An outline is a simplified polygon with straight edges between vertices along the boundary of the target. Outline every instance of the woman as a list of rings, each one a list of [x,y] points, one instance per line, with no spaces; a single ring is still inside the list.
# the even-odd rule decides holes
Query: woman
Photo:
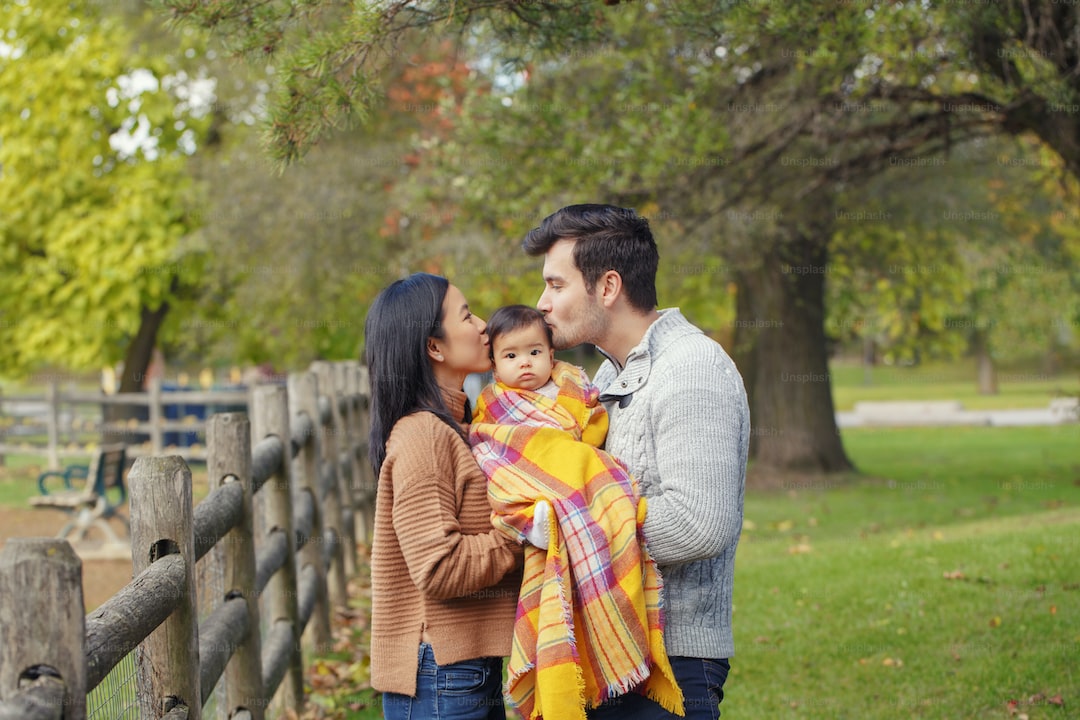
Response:
[[[475,462],[465,437],[469,416],[463,384],[467,374],[491,370],[484,320],[472,315],[460,290],[441,277],[419,273],[389,285],[375,300],[365,322],[365,348],[371,388],[370,454],[378,481],[372,560],[372,686],[383,693],[386,720],[434,718],[486,719],[505,718],[501,691],[502,657],[510,654],[523,551],[517,542],[492,527],[485,477]]]

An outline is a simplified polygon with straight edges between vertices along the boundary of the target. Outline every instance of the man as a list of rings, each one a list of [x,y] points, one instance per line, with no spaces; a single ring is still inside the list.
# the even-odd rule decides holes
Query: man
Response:
[[[655,283],[659,254],[647,221],[629,209],[593,204],[568,206],[549,216],[523,240],[523,247],[529,255],[543,255],[545,289],[537,304],[552,330],[556,349],[565,349],[585,342],[595,344],[607,358],[594,379],[611,419],[606,449],[628,465],[648,502],[644,531],[648,547],[662,572],[666,648],[685,698],[686,718],[717,718],[733,647],[731,619],[734,560],[742,525],[746,462],[750,435],[749,411],[742,378],[724,349],[687,321],[677,308],[658,310]],[[590,718],[633,719],[674,717],[640,694],[632,693],[614,698],[588,714]]]

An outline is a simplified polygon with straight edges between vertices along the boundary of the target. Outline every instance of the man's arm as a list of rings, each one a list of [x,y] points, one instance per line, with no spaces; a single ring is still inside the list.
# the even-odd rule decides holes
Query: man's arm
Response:
[[[651,423],[655,433],[656,465],[654,469],[659,478],[659,493],[650,492],[644,531],[651,554],[661,564],[683,563],[717,555],[736,541],[741,531],[746,460],[749,436],[749,411],[741,377],[730,360],[716,347],[706,355],[680,359],[678,363],[662,369],[655,368],[648,384],[658,384],[651,393]]]

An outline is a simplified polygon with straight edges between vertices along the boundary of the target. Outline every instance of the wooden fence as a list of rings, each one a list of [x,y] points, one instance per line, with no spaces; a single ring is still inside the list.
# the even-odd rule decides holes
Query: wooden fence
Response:
[[[50,380],[43,395],[0,395],[0,417],[7,420],[0,424],[0,458],[7,454],[36,454],[45,457],[47,469],[58,470],[61,458],[89,456],[93,452],[79,442],[79,437],[98,433],[111,436],[114,442],[123,441],[128,447],[128,456],[175,454],[190,460],[205,460],[207,456],[204,439],[208,418],[216,408],[225,407],[241,410],[249,407],[250,399],[248,389],[214,390],[170,390],[158,379],[152,379],[146,392],[105,395],[100,393],[62,389],[58,381]],[[128,406],[146,418],[110,422],[105,417],[105,407]],[[18,442],[18,434],[44,436],[44,442]],[[29,416],[14,413],[10,408],[34,408]],[[178,437],[185,441],[196,435],[194,442],[170,442],[171,438]]]
[[[0,554],[0,720],[51,718],[86,719],[88,695],[128,653],[134,651],[138,718],[202,718],[202,709],[220,679],[225,678],[223,717],[260,720],[272,706],[300,711],[303,701],[301,637],[310,651],[325,652],[330,640],[330,607],[347,605],[346,577],[356,572],[356,537],[368,538],[374,481],[366,460],[366,381],[356,363],[315,363],[310,372],[289,375],[287,386],[259,386],[253,391],[251,418],[242,413],[217,414],[210,419],[207,432],[210,493],[193,509],[191,473],[182,457],[139,457],[128,476],[134,580],[94,611],[85,616],[81,584],[81,562],[67,541],[41,538],[11,538]],[[195,563],[205,556],[218,564],[225,587],[215,609],[199,623],[196,601],[208,589],[196,585]]]

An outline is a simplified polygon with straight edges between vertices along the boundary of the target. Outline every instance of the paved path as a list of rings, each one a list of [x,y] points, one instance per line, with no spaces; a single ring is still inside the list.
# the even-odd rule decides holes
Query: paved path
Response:
[[[1045,408],[999,410],[965,410],[958,401],[914,401],[866,402],[856,403],[854,411],[837,412],[837,423],[840,428],[859,427],[939,426],[962,425],[993,426],[1035,426],[1075,424],[1080,420],[1080,406],[1075,398],[1062,398],[1053,401]]]

